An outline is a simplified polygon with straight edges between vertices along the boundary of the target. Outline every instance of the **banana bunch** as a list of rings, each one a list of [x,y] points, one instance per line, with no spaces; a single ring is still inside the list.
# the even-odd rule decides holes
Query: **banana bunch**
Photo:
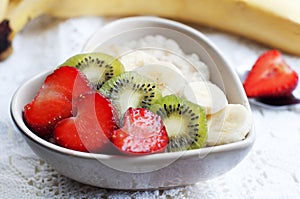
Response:
[[[55,17],[64,18],[83,16],[118,16],[141,15],[155,15],[182,21],[201,24],[240,35],[286,52],[300,56],[300,0],[288,0],[286,1],[276,0],[197,0],[115,0],[16,0],[0,0],[0,60],[5,59],[11,53],[11,44],[14,36],[31,20],[41,15],[50,15]]]

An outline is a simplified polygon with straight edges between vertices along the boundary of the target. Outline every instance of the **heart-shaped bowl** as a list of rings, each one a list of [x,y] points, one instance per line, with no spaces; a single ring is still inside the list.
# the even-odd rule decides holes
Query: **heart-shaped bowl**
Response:
[[[10,110],[13,123],[35,153],[50,164],[60,173],[70,178],[83,183],[99,187],[114,189],[139,190],[152,189],[161,189],[192,184],[219,176],[227,172],[236,166],[247,154],[251,148],[255,140],[253,124],[245,139],[232,143],[179,152],[169,152],[138,156],[112,155],[80,152],[64,148],[47,141],[39,137],[28,128],[23,119],[23,114],[24,106],[32,100],[46,77],[52,71],[48,71],[33,77],[19,87],[12,98]],[[178,43],[184,52],[197,54],[200,60],[206,64],[210,73],[210,81],[219,86],[225,94],[229,103],[240,104],[244,106],[250,112],[251,112],[248,100],[237,75],[214,45],[200,32],[186,25],[170,20],[154,17],[131,17],[117,20],[106,25],[93,35],[84,48],[84,52],[96,51],[110,44],[118,44],[119,42],[135,40],[150,34],[155,35],[161,35],[168,38],[171,38]]]

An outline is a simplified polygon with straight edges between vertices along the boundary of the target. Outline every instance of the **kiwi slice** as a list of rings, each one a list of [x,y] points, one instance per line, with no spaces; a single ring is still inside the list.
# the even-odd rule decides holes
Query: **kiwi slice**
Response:
[[[198,105],[183,99],[174,95],[168,95],[158,100],[152,105],[151,104],[150,110],[157,114],[161,116],[164,123],[166,127],[169,138],[169,144],[167,150],[170,152],[181,151],[193,149],[198,149],[204,146],[206,142],[207,136],[207,128],[206,115],[204,109]]]
[[[103,84],[103,85],[99,90],[100,92],[111,100],[118,112],[120,120],[126,111],[129,107],[138,108],[136,107],[149,108],[157,99],[161,98],[161,92],[155,82],[135,72],[129,71],[131,72],[125,72],[118,76],[112,78]]]
[[[79,54],[71,57],[62,64],[61,63],[61,67],[66,65],[75,67],[82,71],[87,77],[95,89],[99,89],[104,83],[105,82],[113,77],[118,75],[122,73],[124,71],[124,67],[120,61],[114,57],[111,56],[107,54],[96,52],[95,53],[91,53]]]

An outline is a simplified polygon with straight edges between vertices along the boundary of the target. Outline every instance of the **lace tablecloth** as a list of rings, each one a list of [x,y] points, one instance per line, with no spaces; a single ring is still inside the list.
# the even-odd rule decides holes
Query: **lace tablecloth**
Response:
[[[268,110],[252,106],[256,129],[257,140],[250,154],[236,167],[226,174],[210,181],[200,182],[194,185],[166,190],[134,191],[130,192],[97,188],[81,184],[62,176],[43,160],[39,159],[31,150],[20,135],[12,126],[9,114],[9,105],[11,97],[18,86],[34,75],[48,69],[52,69],[68,57],[80,52],[87,39],[98,29],[106,23],[114,19],[105,19],[97,17],[90,17],[60,20],[47,17],[43,17],[31,22],[14,40],[14,52],[10,58],[0,64],[0,111],[0,198],[127,198],[139,199],[144,198],[158,198],[162,199],[177,198],[281,198],[300,198],[300,127],[299,116],[300,108],[288,110]],[[252,65],[258,56],[268,48],[246,39],[203,27],[196,27],[211,39],[234,67],[241,67],[245,65]],[[300,73],[300,58],[284,54],[286,61]]]

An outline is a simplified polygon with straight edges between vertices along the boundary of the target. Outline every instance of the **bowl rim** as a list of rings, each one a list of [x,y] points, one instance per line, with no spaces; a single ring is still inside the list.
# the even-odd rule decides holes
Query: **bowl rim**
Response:
[[[235,142],[216,146],[204,147],[199,149],[195,149],[186,151],[176,152],[158,153],[145,155],[135,156],[113,155],[108,154],[92,153],[82,152],[69,149],[56,145],[52,143],[41,138],[31,131],[26,125],[23,119],[23,110],[17,110],[18,105],[20,102],[19,98],[21,93],[29,84],[33,84],[37,79],[45,77],[48,74],[54,70],[47,70],[36,75],[31,78],[17,88],[11,99],[10,108],[10,114],[12,121],[15,126],[22,134],[24,136],[28,138],[35,143],[49,150],[65,155],[88,159],[98,159],[107,160],[114,159],[122,157],[122,158],[133,159],[133,157],[135,161],[155,160],[164,159],[169,159],[177,157],[181,158],[196,157],[194,156],[202,157],[208,155],[212,153],[216,153],[232,151],[252,146],[255,140],[254,124],[252,121],[252,126],[245,139]],[[193,28],[175,21],[158,17],[146,16],[140,16],[136,17],[132,17],[122,18],[114,21],[105,25],[100,29],[106,29],[119,23],[128,21],[135,22],[136,19],[142,21],[147,20],[155,20],[155,21],[163,24],[166,23],[169,25],[174,26],[178,29],[184,29],[185,31],[197,36],[198,39],[202,39],[213,51],[228,67],[232,74],[235,71],[231,68],[226,60],[219,51],[214,44],[210,42],[208,38],[203,34]],[[248,100],[245,105],[246,105],[248,110],[251,111],[250,106]],[[91,38],[87,41],[90,42]],[[235,75],[234,78],[238,78]]]

